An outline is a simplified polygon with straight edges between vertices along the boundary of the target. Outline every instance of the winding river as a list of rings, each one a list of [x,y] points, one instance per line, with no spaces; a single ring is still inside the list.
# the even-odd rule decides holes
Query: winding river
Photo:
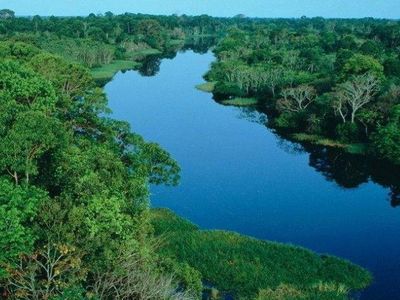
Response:
[[[117,74],[105,87],[114,118],[129,121],[133,130],[141,134],[148,140],[157,142],[172,154],[182,168],[182,179],[179,187],[152,187],[152,205],[158,207],[167,207],[205,228],[231,230],[258,238],[290,243],[303,246],[321,253],[327,253],[346,258],[371,270],[376,282],[360,296],[362,300],[400,299],[400,207],[396,209],[398,199],[395,174],[389,169],[365,162],[364,158],[347,156],[328,149],[305,147],[283,139],[265,126],[266,116],[253,108],[239,108],[220,105],[212,99],[212,95],[196,90],[195,85],[202,82],[202,76],[208,69],[214,58],[211,53],[197,54],[192,51],[177,53],[176,58],[155,61],[140,72],[132,71]]]

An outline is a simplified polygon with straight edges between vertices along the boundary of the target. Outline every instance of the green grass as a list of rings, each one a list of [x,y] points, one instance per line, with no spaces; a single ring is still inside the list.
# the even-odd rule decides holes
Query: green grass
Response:
[[[213,283],[217,289],[232,293],[237,297],[249,299],[254,299],[261,289],[267,293],[273,291],[282,285],[290,286],[300,291],[318,293],[315,289],[315,285],[338,286],[344,291],[362,289],[368,286],[371,281],[371,275],[365,270],[347,261],[331,256],[321,256],[303,248],[273,242],[263,241],[226,231],[209,231],[201,230],[195,225],[179,217],[169,210],[165,209],[157,209],[152,211],[152,223],[157,236],[163,235],[165,243],[160,249],[161,255],[186,263],[201,272],[202,279]]]
[[[351,144],[347,146],[346,151],[353,154],[366,154],[368,150],[368,145],[364,143],[359,143],[357,144]]]
[[[330,147],[340,148],[349,153],[354,154],[365,154],[367,151],[367,145],[362,143],[347,144],[342,142],[331,139],[326,138],[318,135],[315,135],[303,133],[297,133],[290,136],[295,140],[301,142],[307,142],[316,145]]]
[[[258,102],[256,98],[232,98],[234,99],[225,100],[221,102],[226,105],[239,106],[247,106],[256,105]]]
[[[317,145],[325,146],[330,147],[342,148],[344,149],[349,145],[340,142],[317,135],[308,134],[304,133],[297,133],[292,135],[292,138],[297,141],[302,142],[308,142]]]
[[[196,88],[201,91],[211,93],[214,91],[215,85],[217,83],[213,82],[207,82],[200,84],[196,85]]]
[[[101,67],[94,68],[90,71],[92,75],[95,80],[101,80],[99,81],[111,79],[117,72],[123,70],[127,70],[136,68],[139,64],[138,62],[125,60],[116,60],[109,64],[101,66]]]
[[[349,290],[345,287],[341,285],[323,283],[319,283],[309,287],[305,289],[301,290],[291,285],[281,285],[275,289],[271,289],[261,290],[257,296],[256,300],[292,300],[296,299],[303,300],[348,300]]]
[[[132,57],[132,60],[115,60],[109,64],[94,68],[91,69],[91,73],[95,81],[102,85],[112,79],[115,74],[120,71],[129,70],[137,68],[141,63],[134,60],[140,60],[149,55],[157,55],[162,53],[156,49],[148,48],[128,53],[127,56]]]

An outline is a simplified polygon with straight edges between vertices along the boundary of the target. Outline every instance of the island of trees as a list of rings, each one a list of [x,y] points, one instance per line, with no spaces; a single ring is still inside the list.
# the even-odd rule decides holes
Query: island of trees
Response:
[[[269,113],[271,125],[297,139],[343,148],[348,151],[364,152],[398,164],[400,155],[399,57],[400,27],[398,22],[383,20],[325,20],[321,18],[290,20],[269,20],[240,17],[229,19],[200,16],[154,16],[135,14],[114,15],[110,13],[85,17],[15,17],[14,12],[5,9],[0,11],[0,220],[0,296],[5,299],[198,299],[202,296],[216,299],[226,293],[238,299],[348,299],[349,293],[367,287],[372,280],[369,272],[349,262],[326,255],[319,255],[298,247],[257,240],[224,231],[205,231],[165,209],[150,210],[149,184],[176,185],[179,181],[179,165],[166,151],[131,131],[127,123],[110,118],[106,97],[101,87],[118,70],[143,67],[143,59],[152,54],[171,56],[179,49],[196,44],[193,40],[212,38],[219,41],[215,51],[217,59],[206,76],[209,83],[205,86],[220,101],[244,105],[255,102]]]

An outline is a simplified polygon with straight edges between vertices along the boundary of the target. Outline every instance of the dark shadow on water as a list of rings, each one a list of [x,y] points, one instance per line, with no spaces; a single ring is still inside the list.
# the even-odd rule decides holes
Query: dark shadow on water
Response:
[[[390,190],[387,200],[393,208],[400,207],[400,167],[384,161],[379,160],[363,155],[358,155],[349,153],[337,148],[319,146],[301,142],[294,141],[287,136],[278,133],[268,126],[268,116],[263,112],[262,107],[252,106],[247,107],[236,107],[238,111],[238,118],[246,120],[250,122],[261,124],[276,135],[279,147],[286,152],[295,155],[300,155],[306,153],[309,155],[309,165],[319,173],[323,175],[326,180],[332,182],[345,189],[355,189],[366,183],[371,182],[378,184]],[[222,105],[218,100],[214,100],[218,103]]]

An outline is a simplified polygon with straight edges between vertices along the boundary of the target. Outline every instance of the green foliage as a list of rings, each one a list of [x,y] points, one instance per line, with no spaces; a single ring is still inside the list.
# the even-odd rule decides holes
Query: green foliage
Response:
[[[101,298],[101,293],[93,282],[104,282],[103,274],[107,274],[107,280],[121,282],[110,291],[112,299],[119,290],[126,292],[125,286],[135,283],[137,288],[129,290],[130,295],[137,293],[142,283],[147,294],[158,293],[162,299],[175,297],[176,283],[154,266],[163,264],[155,253],[149,237],[150,227],[147,213],[149,204],[148,193],[149,184],[178,184],[180,168],[167,152],[154,143],[148,143],[140,136],[131,132],[128,124],[108,119],[104,113],[108,112],[104,92],[96,87],[88,69],[80,65],[21,43],[1,43],[0,48],[6,59],[0,60],[0,108],[2,115],[0,122],[0,212],[3,217],[0,221],[0,278],[1,292],[5,291],[19,299],[85,299],[85,294]],[[188,288],[198,291],[199,274],[188,266],[174,262],[176,272]],[[141,269],[138,273],[120,257],[124,254],[132,255],[134,264],[140,262]]]
[[[312,144],[323,146],[332,147],[337,148],[348,149],[349,152],[354,149],[354,153],[355,153],[357,148],[357,144],[352,144],[348,145],[335,140],[328,139],[321,136],[309,134],[302,133],[298,133],[296,134],[292,134],[291,136],[295,141],[311,143]]]
[[[154,210],[152,217],[152,222],[156,229],[156,233],[164,235],[166,243],[162,250],[163,255],[175,258],[179,261],[187,263],[201,272],[203,279],[214,284],[220,290],[232,293],[239,297],[248,298],[254,297],[260,289],[276,288],[282,284],[292,285],[301,291],[309,289],[319,282],[328,282],[338,286],[343,285],[350,289],[363,289],[371,282],[371,275],[361,268],[350,263],[331,256],[320,256],[302,248],[258,240],[225,231],[202,231],[164,209]]]
[[[214,91],[215,85],[215,83],[213,82],[207,82],[205,83],[204,83],[197,85],[196,86],[197,89],[202,91],[210,93]]]
[[[14,18],[15,16],[15,12],[13,10],[7,9],[1,9],[0,12],[0,19],[7,19]]]
[[[399,77],[400,75],[400,58],[393,57],[389,57],[384,63],[385,73],[389,75],[390,76],[395,76]]]
[[[73,288],[69,288],[63,291],[61,295],[56,296],[50,299],[53,300],[84,300],[88,299],[88,298],[84,296],[85,292],[85,290],[81,287],[71,287]]]
[[[194,296],[198,299],[201,298],[201,295],[203,288],[202,278],[200,272],[195,269],[185,262],[180,262],[174,259],[163,257],[160,264],[157,267],[163,272],[167,274],[173,274],[174,278],[178,282],[179,288],[190,292]]]
[[[383,50],[383,49],[382,45],[378,42],[373,40],[367,40],[361,45],[360,50],[363,54],[378,58],[379,58]]]
[[[221,102],[226,105],[239,106],[249,106],[256,105],[258,102],[259,101],[255,98],[232,98],[234,99],[224,100]]]
[[[355,140],[358,140],[360,135],[358,125],[353,123],[345,123],[343,124],[339,124],[336,129],[338,139],[344,143],[348,143]]]
[[[359,54],[354,54],[343,66],[342,74],[343,78],[348,78],[355,75],[361,75],[367,73],[371,73],[376,77],[381,79],[384,75],[384,67],[377,60],[370,56]]]
[[[4,41],[5,42],[0,42],[0,57],[4,59],[6,58],[11,59],[16,59],[22,61],[26,61],[31,59],[34,55],[38,54],[40,50],[36,47],[32,45],[20,42],[16,42]]]
[[[348,289],[342,285],[338,285],[330,283],[320,283],[312,286],[307,289],[301,290],[295,286],[283,284],[274,289],[261,290],[257,296],[256,300],[348,300]]]
[[[214,87],[213,93],[219,97],[226,98],[229,96],[237,97],[241,97],[245,95],[245,94],[241,89],[236,83],[225,83],[227,82],[222,83],[218,82]]]
[[[366,153],[371,146],[371,136],[387,124],[393,106],[398,104],[398,94],[393,86],[397,84],[399,58],[395,43],[399,41],[399,22],[387,23],[376,20],[325,20],[320,18],[297,20],[263,20],[254,27],[238,27],[228,32],[214,50],[217,59],[205,76],[206,81],[215,83],[213,94],[217,100],[240,98],[255,98],[260,103],[266,103],[269,124],[281,132],[292,134],[303,134],[318,136],[317,140],[312,142],[320,145],[338,147],[353,153]],[[305,91],[304,86],[313,93],[302,93],[294,91]],[[386,159],[395,161],[394,155],[389,156],[385,154]],[[393,35],[388,39],[388,33]],[[366,26],[372,30],[365,30]]]
[[[48,198],[45,192],[37,188],[26,186],[16,186],[8,180],[4,178],[0,178],[0,215],[2,216],[0,219],[0,281],[5,277],[9,276],[8,272],[12,272],[13,267],[17,264],[20,256],[26,254],[31,254],[34,250],[34,244],[38,237],[33,228],[34,221],[37,217],[41,204]]]
[[[29,64],[32,68],[32,69],[51,82],[56,89],[68,97],[75,97],[83,94],[86,89],[92,85],[92,79],[87,69],[80,65],[66,62],[65,60],[57,56],[45,53],[41,53],[32,58]]]
[[[383,158],[391,161],[397,164],[400,164],[400,110],[400,106],[398,105],[394,107],[391,118],[388,124],[384,126],[379,127],[376,133],[373,137],[373,144],[374,148],[378,155]]]
[[[138,66],[138,63],[134,62],[135,61],[121,60],[116,60],[111,63],[107,65],[104,65],[100,67],[92,69],[91,73],[94,79],[98,81],[109,81],[116,73],[120,71],[124,71],[134,69]]]
[[[151,215],[152,225],[154,229],[154,235],[159,236],[167,232],[177,232],[182,231],[183,233],[188,232],[195,231],[199,230],[199,227],[189,221],[182,218],[177,215],[171,211],[167,209],[151,209]]]
[[[16,18],[12,10],[0,10],[0,36],[0,140],[0,290],[18,299],[113,299],[122,294],[128,299],[186,299],[186,289],[200,297],[202,279],[209,280],[219,288],[247,298],[255,297],[260,290],[259,299],[300,296],[304,299],[344,299],[350,289],[364,288],[370,281],[370,275],[358,267],[333,257],[319,256],[304,249],[251,239],[232,233],[217,231],[200,231],[198,227],[166,211],[158,210],[149,215],[149,184],[176,185],[179,180],[179,166],[165,150],[132,132],[127,123],[109,119],[106,97],[103,90],[95,87],[94,79],[108,80],[115,72],[137,66],[137,62],[152,54],[173,56],[186,37],[194,35],[196,42],[189,44],[195,51],[203,53],[209,49],[210,43],[201,43],[204,37],[226,35],[215,49],[217,60],[205,76],[209,83],[200,86],[232,104],[241,105],[265,100],[274,126],[291,132],[308,133],[302,139],[358,152],[370,139],[376,155],[398,163],[400,141],[397,92],[399,24],[383,20],[326,20],[319,18],[296,20],[258,20],[250,18],[214,18],[207,16],[153,16],[133,14],[59,18]],[[342,81],[363,75],[366,71],[381,79],[382,94],[371,93],[367,102],[358,107],[337,107],[336,89]],[[289,88],[295,90],[303,86],[315,89],[317,98],[296,112],[279,110],[277,96]],[[335,136],[349,142],[362,140],[363,144],[347,145],[334,141]],[[157,241],[166,239],[160,250],[153,246],[153,231]],[[354,124],[346,122],[352,112]]]
[[[8,61],[0,62],[0,94],[2,98],[0,105],[3,115],[0,125],[0,135],[3,141],[3,145],[0,149],[0,168],[12,176],[17,184],[20,176],[25,176],[25,181],[28,182],[30,176],[37,174],[38,161],[42,155],[46,153],[49,149],[56,147],[57,143],[60,142],[63,131],[61,124],[53,115],[56,103],[56,94],[51,84],[36,74],[14,62]]]

